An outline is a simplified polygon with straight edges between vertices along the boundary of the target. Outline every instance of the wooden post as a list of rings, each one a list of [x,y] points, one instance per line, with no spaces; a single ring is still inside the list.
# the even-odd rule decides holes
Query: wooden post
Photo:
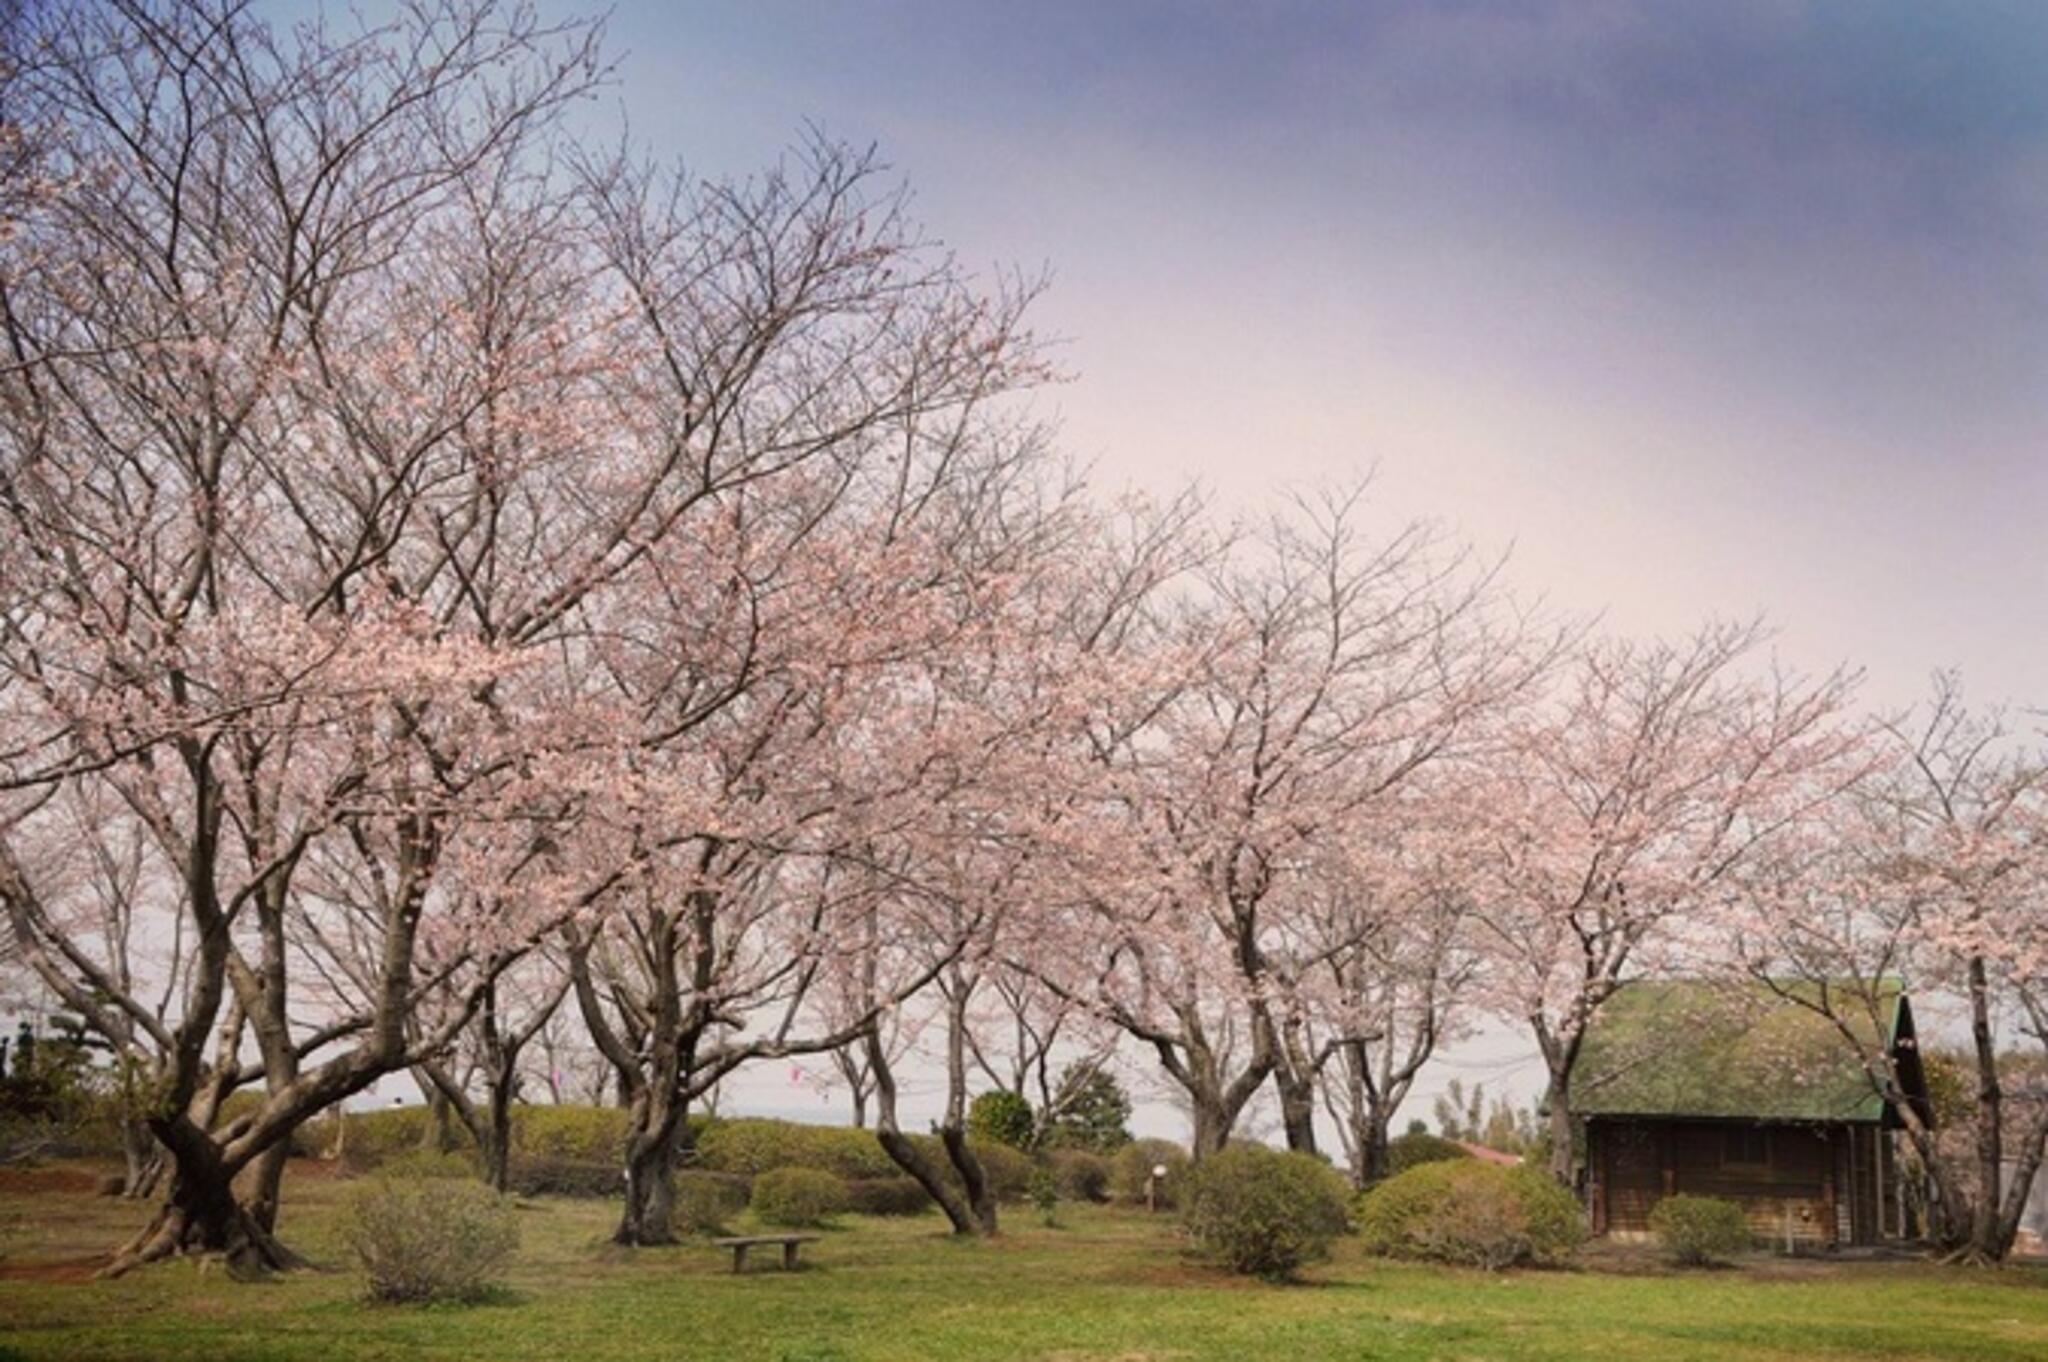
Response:
[[[1831,1247],[1840,1245],[1837,1212],[1837,1176],[1839,1159],[1837,1143],[1831,1131],[1827,1141],[1827,1153],[1823,1203],[1826,1226],[1825,1242]]]
[[[794,1271],[798,1265],[799,1241],[792,1239],[785,1242],[783,1246],[783,1266],[785,1271]]]
[[[743,1242],[733,1244],[733,1259],[732,1272],[737,1275],[743,1271],[748,1245]]]

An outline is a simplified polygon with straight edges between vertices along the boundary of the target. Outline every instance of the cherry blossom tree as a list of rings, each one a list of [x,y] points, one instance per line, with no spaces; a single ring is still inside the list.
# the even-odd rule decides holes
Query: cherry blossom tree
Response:
[[[2002,709],[1971,710],[1954,675],[1941,674],[1927,704],[1881,725],[1873,768],[1829,804],[1829,818],[1746,874],[1744,910],[1730,924],[1731,958],[1782,1003],[1826,1017],[1892,1109],[1935,1191],[1935,1237],[1959,1258],[1995,1262],[2009,1255],[2048,1141],[2048,1096],[2019,1047],[2048,1046],[2048,933],[2040,906],[2048,874],[2048,753],[2026,740]],[[1921,1050],[1888,1046],[1894,1000],[1910,981],[1924,1036],[1949,1023],[1966,1032],[1971,1094],[1965,1127],[1946,1140],[1922,1101]]]
[[[1681,645],[1592,639],[1572,659],[1559,694],[1520,728],[1480,809],[1492,825],[1477,916],[1496,1011],[1527,1023],[1548,1071],[1545,1101],[1552,1135],[1551,1172],[1564,1183],[1572,1178],[1573,1143],[1569,1104],[1581,1045],[1601,1005],[1638,973],[1679,962],[1728,904],[1734,872],[1819,814],[1856,748],[1857,733],[1848,713],[1855,677],[1841,671],[1816,680],[1750,670],[1765,637],[1759,625],[1712,625]]]
[[[1091,826],[1075,843],[1075,919],[1065,933],[1080,953],[1050,979],[1153,1051],[1191,1106],[1197,1157],[1219,1150],[1245,1107],[1269,1079],[1277,1080],[1290,1146],[1313,1150],[1314,1063],[1287,1047],[1309,1006],[1303,991],[1325,984],[1328,941],[1303,951],[1316,859],[1361,826],[1411,778],[1486,733],[1491,715],[1527,691],[1549,656],[1496,597],[1490,578],[1418,525],[1369,538],[1358,493],[1305,501],[1207,572],[1201,591],[1158,619],[1150,685],[1126,684],[1095,718],[1091,740],[1097,774]]]

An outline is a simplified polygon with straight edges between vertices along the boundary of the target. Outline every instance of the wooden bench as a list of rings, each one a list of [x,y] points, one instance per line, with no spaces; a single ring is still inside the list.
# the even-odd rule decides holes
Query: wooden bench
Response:
[[[802,1243],[816,1241],[820,1236],[813,1234],[783,1234],[720,1238],[713,1241],[718,1247],[731,1249],[733,1254],[733,1273],[743,1272],[748,1249],[757,1245],[780,1244],[783,1250],[783,1270],[795,1270],[798,1266],[799,1247]]]

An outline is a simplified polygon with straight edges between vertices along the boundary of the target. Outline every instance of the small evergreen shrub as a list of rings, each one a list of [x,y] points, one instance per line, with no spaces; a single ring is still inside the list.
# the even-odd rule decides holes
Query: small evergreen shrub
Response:
[[[697,1170],[684,1170],[674,1176],[672,1224],[678,1232],[686,1234],[723,1234],[729,1220],[750,1205],[751,1184],[747,1178],[736,1175]]]
[[[1001,1089],[996,1089],[979,1094],[970,1105],[967,1121],[968,1132],[977,1142],[1000,1144],[1016,1149],[1030,1148],[1035,1131],[1034,1112],[1028,1100],[1016,1093]]]
[[[1112,1169],[1110,1159],[1084,1149],[1054,1149],[1048,1156],[1048,1165],[1052,1171],[1059,1197],[1071,1201],[1102,1202],[1109,1199]]]
[[[390,1302],[473,1301],[489,1293],[516,1250],[519,1236],[514,1213],[507,1200],[480,1183],[442,1178],[410,1178],[382,1176],[356,1189],[349,1204],[346,1238],[367,1273],[370,1297]]]
[[[1749,1248],[1751,1237],[1743,1207],[1727,1199],[1681,1194],[1663,1198],[1650,1211],[1649,1226],[1668,1255],[1678,1264],[1698,1266],[1726,1259]]]
[[[1278,1152],[1257,1144],[1233,1145],[1193,1166],[1185,1175],[1185,1222],[1199,1246],[1238,1273],[1276,1279],[1288,1277],[1302,1264],[1327,1256],[1328,1243],[1347,1229],[1348,1183],[1327,1164],[1309,1155]]]
[[[1388,1169],[1390,1176],[1427,1163],[1471,1158],[1470,1153],[1455,1142],[1425,1131],[1408,1132],[1388,1142]]]
[[[1541,1172],[1527,1168],[1508,1168],[1468,1159],[1425,1163],[1384,1181],[1360,1198],[1358,1213],[1359,1231],[1369,1250],[1389,1256],[1414,1257],[1495,1269],[1525,1263],[1552,1264],[1567,1259],[1585,1237],[1578,1206],[1570,1194]]]
[[[1056,1225],[1057,1206],[1060,1199],[1057,1183],[1052,1170],[1047,1166],[1042,1164],[1034,1169],[1028,1187],[1028,1197],[1040,1216],[1042,1223],[1049,1227]]]
[[[750,1204],[755,1215],[766,1224],[785,1227],[809,1227],[819,1225],[848,1207],[844,1181],[833,1174],[816,1168],[784,1167],[768,1171],[755,1179]]]
[[[888,1178],[870,1178],[851,1180],[845,1184],[847,1208],[855,1213],[880,1216],[908,1216],[925,1214],[935,1205],[926,1189],[911,1176]]]
[[[1170,1141],[1154,1139],[1139,1139],[1121,1148],[1113,1158],[1111,1165],[1111,1193],[1116,1201],[1143,1205],[1146,1198],[1146,1182],[1154,1166],[1163,1165],[1169,1170],[1157,1189],[1157,1203],[1162,1209],[1176,1206],[1181,1184],[1189,1167],[1188,1155],[1180,1146]]]

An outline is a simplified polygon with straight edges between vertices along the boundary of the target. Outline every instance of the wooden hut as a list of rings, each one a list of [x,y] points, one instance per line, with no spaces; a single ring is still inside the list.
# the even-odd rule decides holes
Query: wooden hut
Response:
[[[1584,1182],[1593,1232],[1626,1237],[1648,1232],[1650,1210],[1664,1197],[1680,1193],[1724,1198],[1742,1204],[1759,1239],[1797,1247],[1868,1245],[1907,1233],[1894,1140],[1899,1120],[1834,1022],[1759,985],[1738,989],[1693,980],[1631,983],[1606,1004],[1589,1029],[1576,1070],[1572,1109],[1585,1134]],[[1917,1110],[1928,1110],[1910,1008],[1902,986],[1887,985],[1867,1025],[1898,1060],[1901,1078]]]

